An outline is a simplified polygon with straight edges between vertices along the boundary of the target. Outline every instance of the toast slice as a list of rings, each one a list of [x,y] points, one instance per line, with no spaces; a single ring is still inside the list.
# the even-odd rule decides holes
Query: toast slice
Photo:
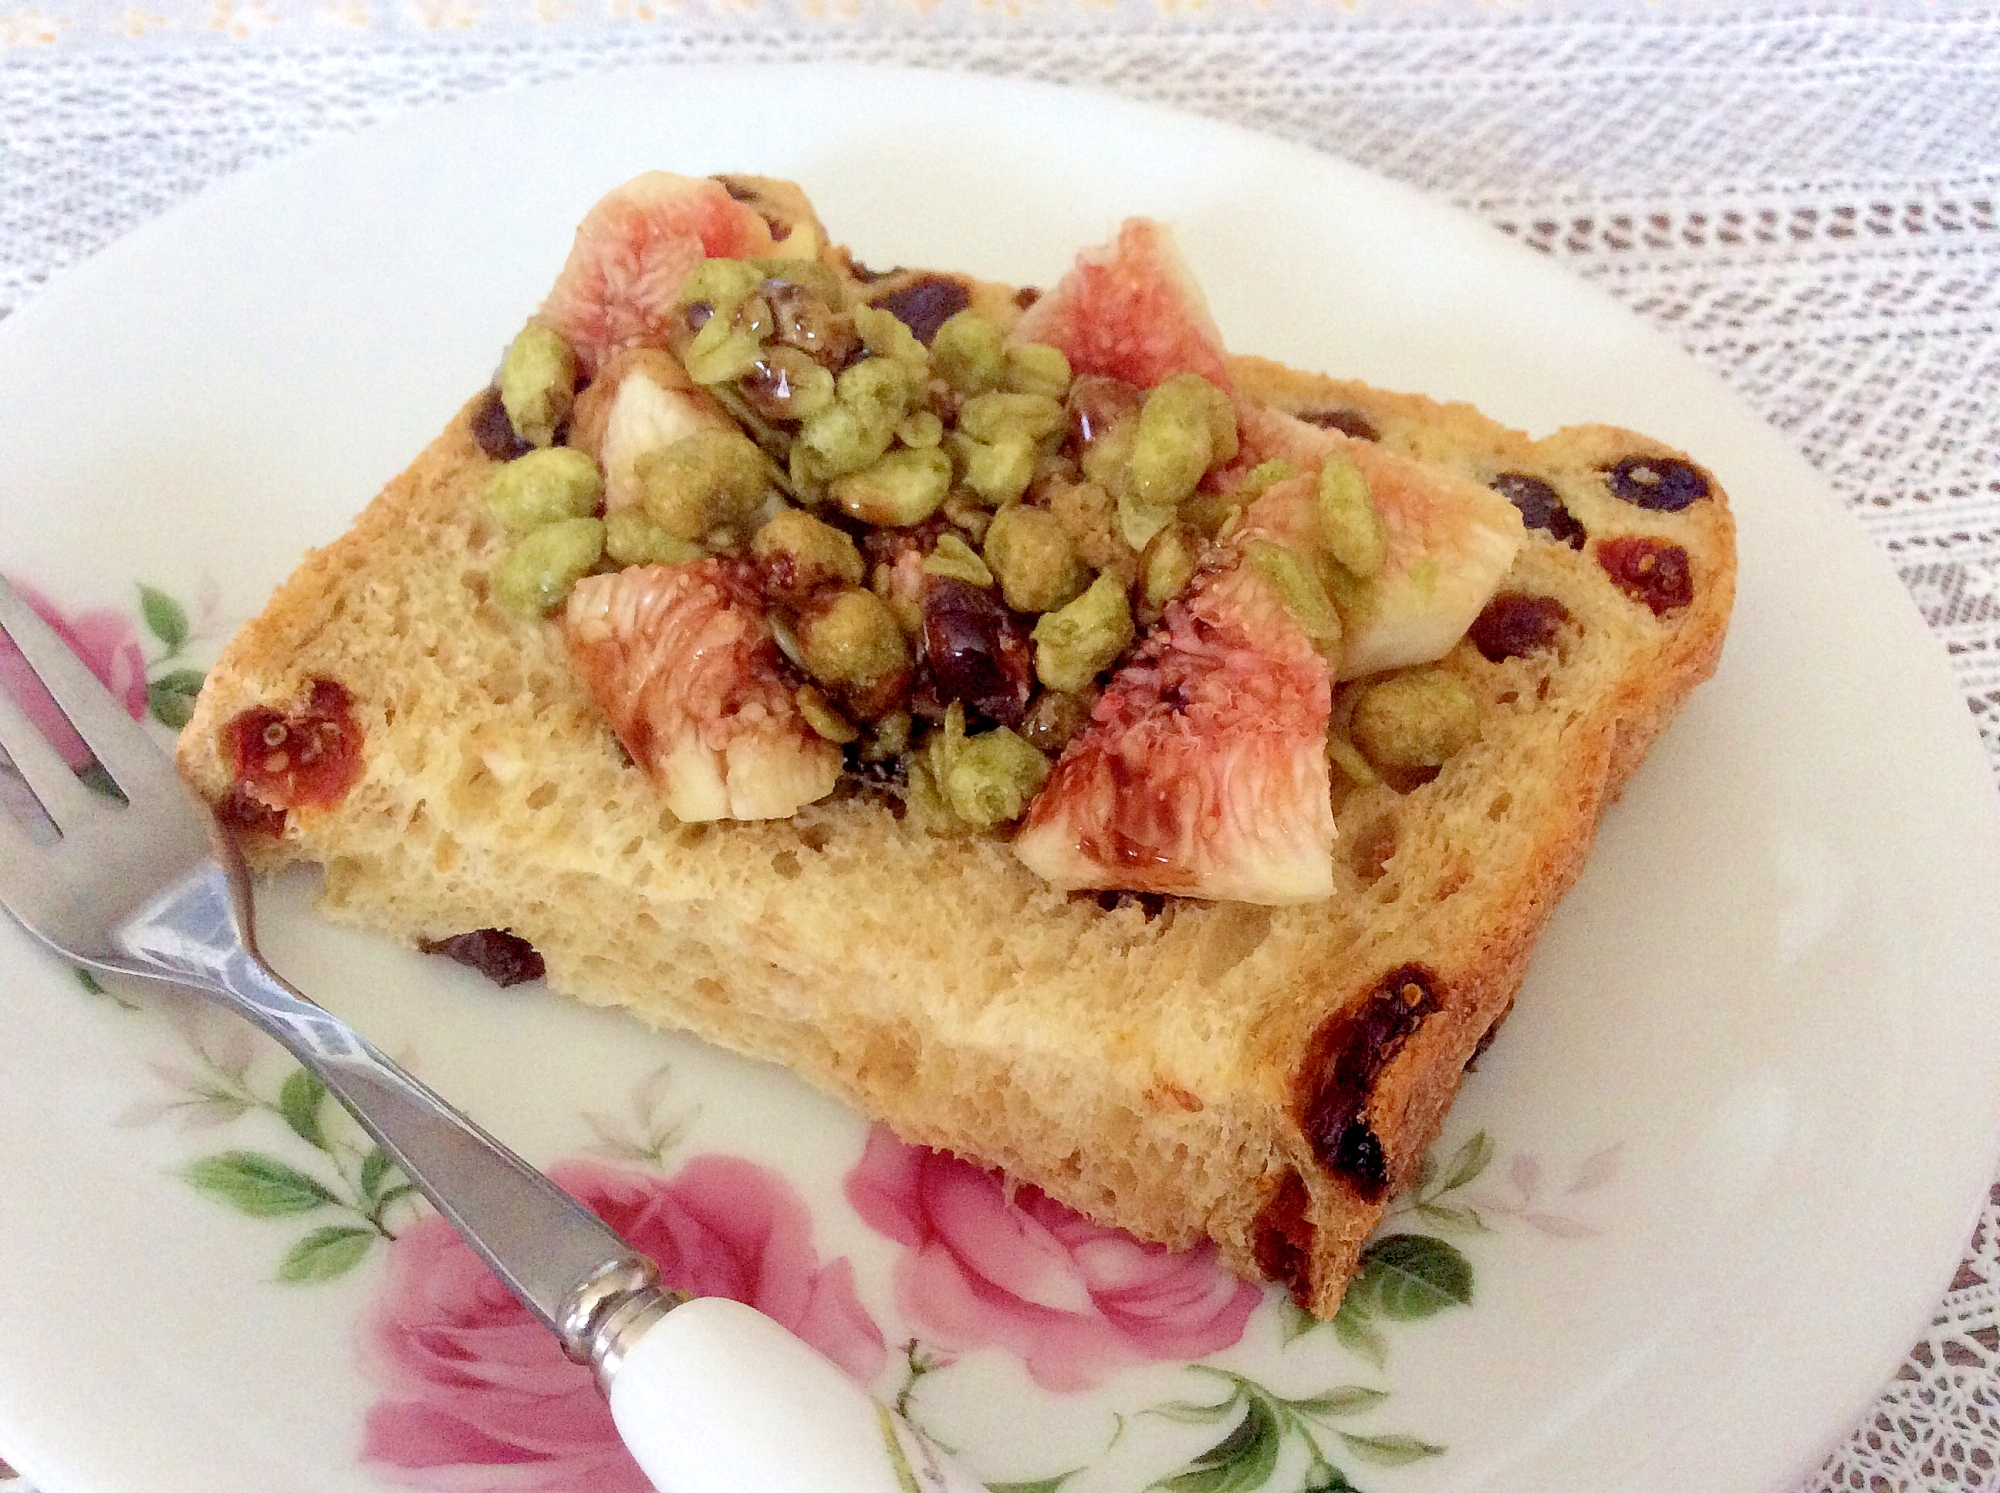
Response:
[[[1282,1282],[1311,1312],[1330,1315],[1388,1196],[1412,1175],[1468,1065],[1511,1006],[1536,936],[1585,861],[1601,811],[1720,652],[1734,589],[1733,530],[1724,492],[1687,458],[1635,433],[1586,425],[1535,441],[1474,411],[1235,357],[1223,365],[1239,400],[1514,500],[1528,528],[1492,600],[1434,668],[1461,680],[1477,704],[1478,736],[1431,773],[1332,774],[1331,894],[1288,906],[1051,884],[1025,866],[1002,833],[945,834],[849,754],[835,790],[784,818],[684,822],[620,741],[550,621],[525,623],[496,603],[493,577],[511,543],[480,496],[492,472],[493,396],[480,394],[334,544],[311,555],[211,669],[179,748],[186,777],[240,827],[258,868],[319,864],[327,914],[420,946],[492,929],[532,944],[556,990],[786,1066],[903,1135],[1001,1170],[1106,1223],[1174,1247],[1212,1238],[1236,1271]],[[929,294],[1009,322],[1029,295],[934,274],[867,277],[792,205],[790,227],[860,295],[907,312]],[[287,797],[243,778],[246,752],[291,747]],[[1336,686],[1335,721],[1369,680]]]

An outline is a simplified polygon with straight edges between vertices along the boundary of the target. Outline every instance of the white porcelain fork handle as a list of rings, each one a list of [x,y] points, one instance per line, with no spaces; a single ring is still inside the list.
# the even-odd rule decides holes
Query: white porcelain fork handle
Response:
[[[618,1367],[608,1388],[612,1414],[627,1445],[657,1487],[668,1493],[707,1493],[820,1489],[857,1493],[986,1493],[985,1487],[951,1466],[898,1416],[770,1319],[733,1300],[703,1297],[678,1307],[648,1329]]]

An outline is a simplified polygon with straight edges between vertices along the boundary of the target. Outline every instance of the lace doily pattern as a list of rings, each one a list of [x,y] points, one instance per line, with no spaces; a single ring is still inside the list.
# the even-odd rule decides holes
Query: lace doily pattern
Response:
[[[1688,347],[1804,451],[1892,563],[1947,651],[1996,771],[2000,771],[2000,123],[2000,13],[1852,1],[1787,12],[1551,1],[1510,12],[1368,0],[1315,12],[1308,0],[831,0],[599,0],[42,0],[38,8],[0,3],[0,314],[29,300],[49,277],[224,174],[322,137],[487,89],[648,62],[841,60],[916,63],[1085,83],[1190,109],[1329,150],[1448,198],[1575,269]],[[1881,1402],[1799,1493],[1991,1490],[2000,1482],[2000,1188],[1994,1194],[1950,1294]]]

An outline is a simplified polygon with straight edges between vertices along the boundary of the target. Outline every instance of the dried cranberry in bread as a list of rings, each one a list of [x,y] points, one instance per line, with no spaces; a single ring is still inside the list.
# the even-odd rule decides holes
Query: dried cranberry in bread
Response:
[[[1132,223],[1045,297],[935,272],[860,270],[789,183],[648,176],[596,210],[524,350],[334,544],[310,557],[211,670],[179,749],[184,773],[243,828],[256,865],[320,864],[328,913],[427,947],[493,928],[533,947],[554,988],[781,1063],[918,1141],[997,1167],[1104,1221],[1171,1245],[1213,1238],[1235,1269],[1281,1281],[1310,1310],[1330,1314],[1387,1195],[1411,1175],[1474,1052],[1509,1008],[1536,935],[1585,859],[1600,811],[1719,652],[1734,587],[1733,533],[1723,492],[1689,458],[1627,431],[1579,426],[1535,442],[1470,410],[1229,356],[1164,229]],[[331,769],[273,768],[270,729],[325,745]]]

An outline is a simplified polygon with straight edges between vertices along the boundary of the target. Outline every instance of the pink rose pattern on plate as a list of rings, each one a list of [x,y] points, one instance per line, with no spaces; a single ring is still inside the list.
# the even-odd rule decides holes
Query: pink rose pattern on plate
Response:
[[[588,1370],[574,1364],[441,1219],[433,1215],[410,1227],[389,1249],[388,1279],[368,1327],[368,1354],[386,1393],[368,1413],[363,1456],[411,1485],[435,1490],[541,1493],[648,1493],[650,1485],[626,1452]],[[762,1310],[864,1382],[879,1374],[888,1356],[880,1330],[859,1304],[846,1258],[822,1265],[812,1243],[810,1213],[791,1185],[771,1170],[737,1158],[709,1154],[690,1161],[671,1180],[576,1160],[550,1167],[550,1176],[658,1264],[666,1285],[696,1293],[726,1295]]]
[[[1236,1344],[1263,1293],[1221,1269],[1212,1246],[1177,1253],[1091,1222],[1030,1186],[1018,1187],[1010,1203],[998,1177],[948,1154],[906,1145],[878,1124],[846,1186],[849,1199],[867,1223],[908,1248],[896,1266],[897,1305],[937,1346],[949,1352],[996,1344],[1020,1356],[1036,1383],[1056,1391],[1086,1390],[1117,1369],[1138,1363],[1202,1358]]]
[[[127,616],[110,609],[89,610],[67,617],[49,599],[31,587],[16,584],[20,595],[90,669],[135,720],[145,717],[148,694],[147,664],[133,626]],[[13,642],[0,633],[0,685],[21,702],[28,716],[59,750],[72,769],[80,771],[93,760],[90,751],[36,679]]]

